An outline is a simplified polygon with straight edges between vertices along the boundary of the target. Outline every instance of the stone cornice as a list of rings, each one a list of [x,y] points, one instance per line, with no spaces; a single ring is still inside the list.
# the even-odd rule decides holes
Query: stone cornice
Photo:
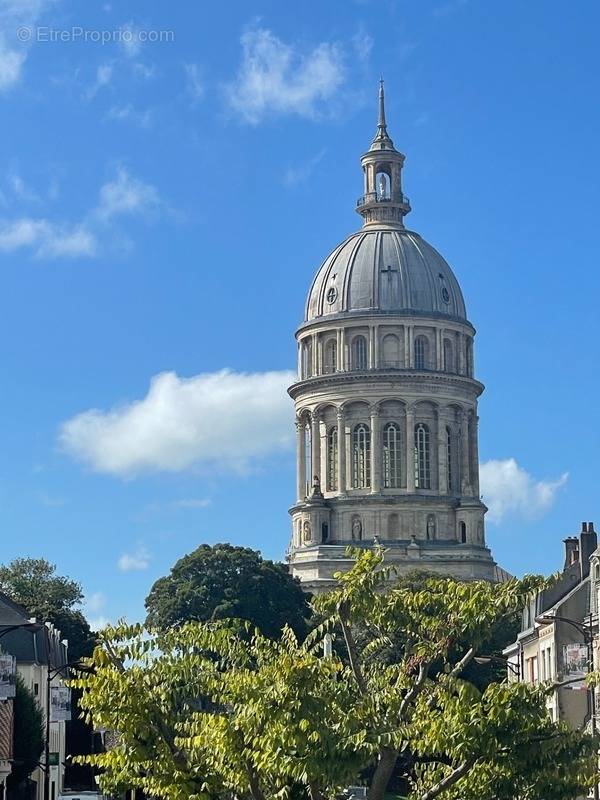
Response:
[[[322,388],[341,387],[353,384],[359,384],[375,380],[379,389],[385,381],[397,383],[400,379],[406,387],[413,385],[418,388],[420,393],[424,393],[428,390],[434,390],[441,385],[452,386],[467,389],[478,398],[484,390],[484,385],[475,379],[462,375],[451,373],[429,371],[423,372],[412,369],[392,369],[378,368],[361,371],[347,371],[320,375],[296,382],[288,388],[288,394],[295,400],[305,394],[312,394],[316,390]]]
[[[373,324],[392,324],[395,320],[400,324],[405,324],[412,321],[418,325],[422,325],[428,321],[441,327],[445,323],[458,326],[473,336],[477,333],[472,323],[462,318],[430,311],[404,310],[395,309],[391,311],[372,309],[359,310],[361,311],[342,312],[321,317],[300,324],[296,331],[296,339],[301,334],[311,330],[330,327],[339,327],[362,322],[366,325]]]

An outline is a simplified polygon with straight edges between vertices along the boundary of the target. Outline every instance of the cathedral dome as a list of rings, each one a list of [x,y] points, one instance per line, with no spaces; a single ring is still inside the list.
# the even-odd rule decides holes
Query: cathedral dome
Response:
[[[466,311],[462,292],[450,267],[440,254],[416,233],[401,227],[374,224],[366,226],[337,246],[322,264],[313,282],[307,299],[305,320],[309,322],[330,315],[363,313],[408,314],[445,317],[465,321]]]

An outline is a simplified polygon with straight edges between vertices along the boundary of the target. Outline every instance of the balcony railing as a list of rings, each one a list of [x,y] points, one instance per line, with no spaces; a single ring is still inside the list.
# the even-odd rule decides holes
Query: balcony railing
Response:
[[[375,192],[371,192],[359,197],[356,203],[357,207],[373,203],[388,203],[392,202],[392,198],[389,196],[382,196]],[[406,205],[409,205],[409,198],[405,195],[401,194],[396,202],[399,202]]]

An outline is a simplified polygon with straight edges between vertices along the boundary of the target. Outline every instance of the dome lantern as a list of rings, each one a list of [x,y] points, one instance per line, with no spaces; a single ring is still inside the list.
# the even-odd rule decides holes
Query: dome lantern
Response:
[[[364,225],[389,225],[393,227],[404,227],[403,218],[411,209],[408,198],[403,194],[401,176],[405,156],[395,148],[387,130],[385,115],[385,101],[383,80],[381,78],[379,92],[379,110],[377,130],[369,150],[361,158],[364,180],[364,195],[357,200],[357,212],[363,217]]]

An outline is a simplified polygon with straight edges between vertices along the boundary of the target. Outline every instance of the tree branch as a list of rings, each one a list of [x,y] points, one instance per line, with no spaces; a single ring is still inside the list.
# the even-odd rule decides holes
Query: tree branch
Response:
[[[455,769],[421,796],[420,800],[432,800],[463,777],[473,766],[477,760],[475,756],[472,756]]]
[[[399,711],[399,717],[402,718],[409,704],[414,701],[421,690],[427,677],[428,669],[428,664],[424,662],[420,663],[418,676],[415,682],[403,699]]]
[[[449,674],[450,676],[455,677],[459,675],[462,671],[470,662],[473,658],[475,654],[475,648],[471,647],[462,658],[454,667]]]
[[[362,694],[367,694],[367,686],[358,659],[358,653],[355,642],[348,620],[348,610],[347,601],[338,605],[338,612],[350,663],[351,668],[359,688]]]

